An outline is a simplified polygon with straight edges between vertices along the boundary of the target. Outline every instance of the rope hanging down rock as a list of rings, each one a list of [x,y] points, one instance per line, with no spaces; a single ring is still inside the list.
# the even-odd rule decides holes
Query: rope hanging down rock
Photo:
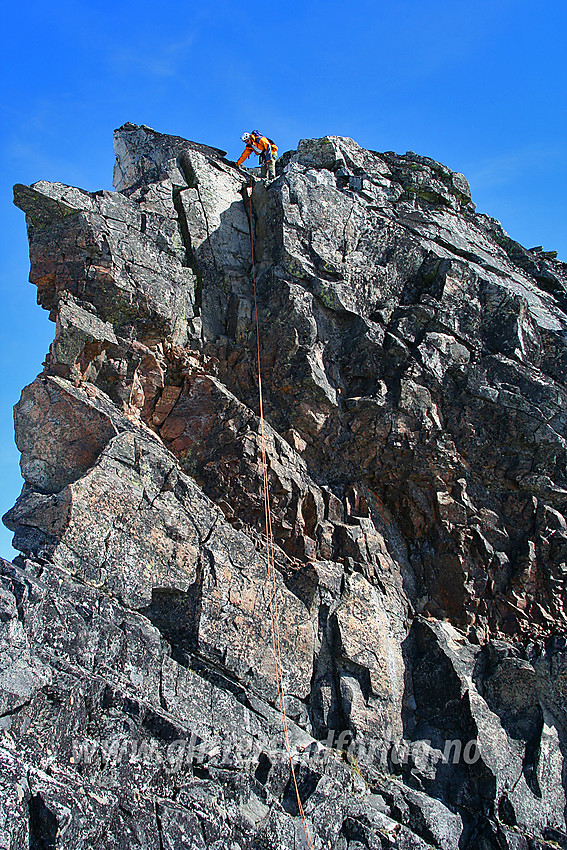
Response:
[[[256,330],[258,377],[259,411],[260,415],[259,419],[261,446],[261,457],[263,481],[266,548],[270,602],[270,611],[272,630],[272,640],[279,705],[286,748],[289,760],[291,774],[297,799],[298,809],[308,846],[312,850],[313,847],[299,791],[289,739],[288,724],[284,701],[278,608],[274,545],[267,465],[267,457],[263,405],[263,398],[260,347],[260,335],[256,288],[252,207],[253,179],[251,175],[249,191],[249,216],[251,251],[252,273]]]

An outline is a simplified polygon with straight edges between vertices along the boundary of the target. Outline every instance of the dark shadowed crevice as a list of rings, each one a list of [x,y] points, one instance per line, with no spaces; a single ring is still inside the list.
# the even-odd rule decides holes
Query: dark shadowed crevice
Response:
[[[173,204],[177,214],[179,226],[185,250],[185,264],[192,270],[196,277],[195,292],[195,307],[196,315],[200,314],[202,303],[203,279],[201,271],[193,250],[191,236],[182,200],[181,195],[182,188],[174,187],[172,196]]]
[[[181,156],[178,161],[179,165],[187,184],[187,187],[196,190],[203,214],[207,233],[207,241],[210,248],[214,266],[216,271],[219,271],[216,258],[212,247],[211,238],[211,231],[206,208],[201,195],[198,178],[194,169],[187,157]]]
[[[162,716],[149,709],[142,723],[142,727],[150,734],[152,738],[164,743],[170,744],[181,739],[183,734],[181,729]]]
[[[321,774],[315,772],[305,765],[300,764],[295,766],[295,774],[300,798],[303,806],[314,792],[321,778]],[[299,809],[294,781],[291,775],[285,789],[282,800],[282,808],[289,814],[295,817],[299,815]]]
[[[15,707],[0,714],[0,720],[9,717],[13,716],[17,714],[25,708],[31,705],[31,699],[20,704]]]
[[[165,845],[164,844],[163,828],[162,824],[160,807],[156,799],[154,806],[154,811],[155,815],[158,834],[159,844],[159,850],[164,850]]]
[[[55,850],[58,830],[58,822],[56,816],[47,807],[39,793],[31,796],[28,804],[29,810],[29,850]]]
[[[265,785],[267,781],[272,765],[271,761],[265,753],[261,753],[259,759],[258,765],[255,772],[255,778],[260,784]]]
[[[156,627],[171,645],[173,659],[184,666],[188,666],[188,655],[197,652],[199,624],[201,612],[202,573],[186,592],[168,588],[153,588],[152,593],[152,602],[142,612]]]
[[[198,183],[197,175],[189,159],[184,153],[179,156],[178,162],[180,169],[185,179],[188,188],[196,188]]]

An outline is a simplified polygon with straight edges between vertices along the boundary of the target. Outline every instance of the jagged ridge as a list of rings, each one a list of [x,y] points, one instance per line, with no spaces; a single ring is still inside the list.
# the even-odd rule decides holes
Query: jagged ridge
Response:
[[[274,183],[255,180],[251,201],[244,176],[216,149],[128,124],[115,133],[117,192],[86,193],[57,183],[15,188],[15,202],[27,212],[32,279],[57,328],[45,370],[23,393],[16,411],[16,435],[26,484],[7,520],[23,558],[3,567],[6,687],[2,688],[6,809],[12,816],[6,847],[49,843],[59,829],[61,846],[282,847],[302,838],[278,730],[265,568],[262,555],[262,503],[248,216],[252,207],[265,381],[269,472],[274,508],[286,698],[297,748],[300,785],[316,847],[543,847],[548,839],[564,842],[563,705],[567,487],[565,482],[567,268],[549,252],[522,249],[494,220],[475,212],[466,178],[425,157],[366,151],[347,138],[305,140],[281,158]],[[314,743],[334,735],[340,750],[354,739],[347,761]],[[150,757],[127,759],[143,743]],[[451,743],[459,758],[439,758]],[[402,739],[411,753],[398,765]]]

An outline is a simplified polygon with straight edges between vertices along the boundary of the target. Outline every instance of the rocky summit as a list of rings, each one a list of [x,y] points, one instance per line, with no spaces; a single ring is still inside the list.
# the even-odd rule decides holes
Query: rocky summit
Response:
[[[15,186],[15,203],[27,214],[32,282],[56,329],[43,371],[24,391],[14,413],[24,487],[5,519],[21,555],[1,564],[0,701],[0,849],[101,848],[253,850],[264,848],[520,850],[567,847],[567,473],[567,265],[540,247],[526,249],[510,238],[496,220],[476,212],[465,177],[422,155],[372,152],[341,136],[306,140],[280,158],[274,182],[247,175],[217,149],[127,123],[115,133],[115,190],[90,193],[55,182]],[[275,545],[275,577],[270,580],[266,556],[253,271],[256,279],[266,458]],[[279,649],[288,726],[283,732],[273,642]]]

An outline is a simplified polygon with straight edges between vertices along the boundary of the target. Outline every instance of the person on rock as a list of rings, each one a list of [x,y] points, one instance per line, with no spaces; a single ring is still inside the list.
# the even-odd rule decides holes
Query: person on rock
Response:
[[[258,131],[252,131],[252,133],[244,133],[241,138],[246,144],[246,147],[236,164],[239,166],[253,153],[257,153],[262,168],[261,177],[269,179],[275,179],[275,164],[278,149],[273,140],[261,135]]]

